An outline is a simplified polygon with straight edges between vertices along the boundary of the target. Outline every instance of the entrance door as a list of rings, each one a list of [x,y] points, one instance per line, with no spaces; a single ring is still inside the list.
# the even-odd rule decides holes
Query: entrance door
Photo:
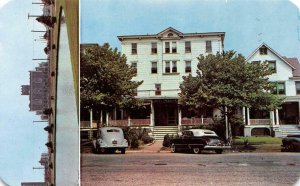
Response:
[[[178,108],[177,99],[176,102],[163,102],[163,100],[159,100],[161,101],[154,102],[154,106],[155,126],[177,126],[178,124]]]
[[[298,124],[299,122],[299,107],[298,102],[286,102],[282,104],[282,108],[279,110],[279,114],[280,124]]]

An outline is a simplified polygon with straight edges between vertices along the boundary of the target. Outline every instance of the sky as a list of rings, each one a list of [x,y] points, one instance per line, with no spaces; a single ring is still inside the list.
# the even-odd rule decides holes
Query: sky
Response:
[[[234,50],[247,57],[263,42],[283,56],[294,57],[300,58],[300,14],[298,9],[294,4],[287,0],[184,0],[129,0],[125,1],[119,0],[91,0],[87,1],[81,1],[81,30],[80,39],[81,43],[97,43],[102,44],[107,41],[112,47],[116,47],[121,51],[120,42],[116,37],[120,35],[156,34],[169,27],[172,27],[184,33],[203,32],[226,32],[225,39],[225,50]],[[294,0],[299,5],[298,0]]]
[[[47,151],[45,144],[47,141],[47,134],[43,129],[48,123],[32,123],[41,119],[33,112],[29,112],[29,96],[21,96],[21,85],[25,85],[29,84],[29,70],[33,70],[39,63],[31,59],[36,58],[46,58],[43,49],[46,44],[39,40],[39,34],[30,32],[33,30],[46,30],[39,23],[32,19],[27,18],[28,13],[42,15],[42,7],[39,5],[32,5],[33,0],[0,0],[0,92],[0,177],[11,186],[18,186],[23,182],[43,181],[43,169],[33,169],[33,167],[41,167],[39,161],[42,153]]]

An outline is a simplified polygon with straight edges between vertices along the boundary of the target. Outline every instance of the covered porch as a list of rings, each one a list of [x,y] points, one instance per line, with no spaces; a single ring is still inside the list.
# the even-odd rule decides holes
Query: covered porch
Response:
[[[281,136],[281,131],[280,126],[283,125],[299,125],[299,105],[300,105],[298,101],[284,101],[281,106],[281,108],[270,112],[261,110],[256,110],[247,108],[243,108],[243,111],[242,111],[245,124],[244,135],[247,136],[264,135],[268,135]]]

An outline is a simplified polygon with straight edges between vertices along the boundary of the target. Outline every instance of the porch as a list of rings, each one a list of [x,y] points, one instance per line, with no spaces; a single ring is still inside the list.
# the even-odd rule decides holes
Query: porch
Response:
[[[259,110],[255,110],[247,108],[243,108],[242,112],[245,124],[244,134],[245,136],[268,135],[273,135],[277,137],[281,137],[282,135],[282,131],[280,126],[287,125],[295,125],[295,126],[299,125],[299,102],[293,101],[289,102],[287,101],[283,103],[282,102],[281,108],[270,112]]]

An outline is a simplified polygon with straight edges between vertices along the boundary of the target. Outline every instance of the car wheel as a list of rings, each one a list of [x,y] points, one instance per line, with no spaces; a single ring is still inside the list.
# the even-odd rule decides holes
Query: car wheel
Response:
[[[175,144],[173,144],[175,143],[171,144],[171,152],[173,153],[177,152],[177,150]]]
[[[223,150],[221,149],[219,149],[214,151],[218,154],[222,154]]]
[[[105,153],[106,152],[105,148],[100,148],[100,150],[98,150],[102,153]]]
[[[290,152],[294,152],[295,150],[294,145],[293,147],[293,143],[292,145],[291,143],[287,145],[287,150]]]
[[[192,149],[194,154],[199,154],[201,151],[199,147],[195,147]]]
[[[125,154],[126,150],[127,149],[121,149],[121,154]]]

